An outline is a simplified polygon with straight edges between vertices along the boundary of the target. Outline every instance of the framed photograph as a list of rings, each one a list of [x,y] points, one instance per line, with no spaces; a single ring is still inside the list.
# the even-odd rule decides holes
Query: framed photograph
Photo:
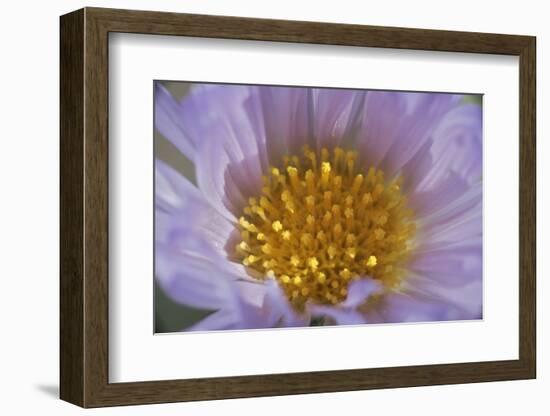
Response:
[[[535,288],[535,159],[535,37],[91,8],[84,8],[61,17],[61,305],[60,398],[83,407],[92,407],[524,379],[536,377]]]

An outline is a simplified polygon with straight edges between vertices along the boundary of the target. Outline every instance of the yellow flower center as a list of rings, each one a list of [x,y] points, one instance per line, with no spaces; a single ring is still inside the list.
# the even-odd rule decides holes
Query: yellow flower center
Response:
[[[235,250],[238,261],[261,274],[262,278],[276,279],[294,306],[300,308],[309,300],[324,304],[336,304],[346,299],[350,281],[368,276],[381,281],[385,287],[397,287],[404,276],[403,265],[411,250],[411,242],[415,234],[413,214],[400,190],[401,177],[385,182],[383,171],[371,167],[366,171],[357,166],[357,152],[336,148],[331,152],[326,148],[317,153],[305,147],[302,155],[284,157],[282,168],[272,167],[268,176],[264,176],[261,195],[249,199],[239,223],[241,240]]]

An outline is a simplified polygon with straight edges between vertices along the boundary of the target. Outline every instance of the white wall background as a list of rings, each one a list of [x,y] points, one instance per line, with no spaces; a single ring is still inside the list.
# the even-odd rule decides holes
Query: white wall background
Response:
[[[88,414],[192,415],[231,414],[269,415],[310,413],[331,415],[344,412],[372,414],[456,415],[489,413],[503,415],[514,414],[547,415],[550,407],[547,396],[550,388],[550,360],[546,359],[545,350],[550,332],[542,330],[550,311],[543,303],[550,295],[543,274],[543,240],[550,236],[550,227],[541,215],[550,203],[542,187],[550,171],[541,165],[550,162],[550,146],[544,142],[545,103],[550,102],[550,86],[546,75],[550,70],[550,34],[544,2],[534,0],[510,1],[501,0],[448,2],[420,0],[375,2],[347,0],[310,2],[293,0],[264,1],[242,0],[221,1],[211,0],[158,0],[88,1],[53,0],[46,2],[5,2],[0,17],[1,42],[0,87],[0,187],[2,194],[0,205],[0,321],[2,328],[0,347],[0,408],[2,414],[38,414],[73,415],[84,411],[57,399],[58,391],[58,92],[59,83],[58,16],[83,6],[97,6],[319,21],[537,35],[538,46],[538,161],[539,263],[538,272],[539,360],[537,380],[403,389],[161,405],[87,411]]]

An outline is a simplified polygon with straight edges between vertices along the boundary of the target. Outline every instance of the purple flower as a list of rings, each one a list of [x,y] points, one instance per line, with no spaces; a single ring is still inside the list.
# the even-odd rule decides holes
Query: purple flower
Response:
[[[186,330],[205,330],[305,326],[315,323],[349,324],[480,319],[482,304],[482,182],[481,106],[464,103],[464,96],[451,94],[360,91],[329,89],[219,85],[195,85],[180,103],[160,83],[155,84],[155,128],[195,165],[196,186],[161,160],[156,159],[155,230],[156,278],[165,293],[178,303],[214,312]]]

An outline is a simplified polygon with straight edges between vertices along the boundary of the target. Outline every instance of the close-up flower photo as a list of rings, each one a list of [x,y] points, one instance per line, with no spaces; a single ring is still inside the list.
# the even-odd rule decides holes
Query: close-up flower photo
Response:
[[[470,320],[482,319],[482,96],[468,94],[196,83],[154,81],[155,171],[155,244],[155,332],[201,331]]]

